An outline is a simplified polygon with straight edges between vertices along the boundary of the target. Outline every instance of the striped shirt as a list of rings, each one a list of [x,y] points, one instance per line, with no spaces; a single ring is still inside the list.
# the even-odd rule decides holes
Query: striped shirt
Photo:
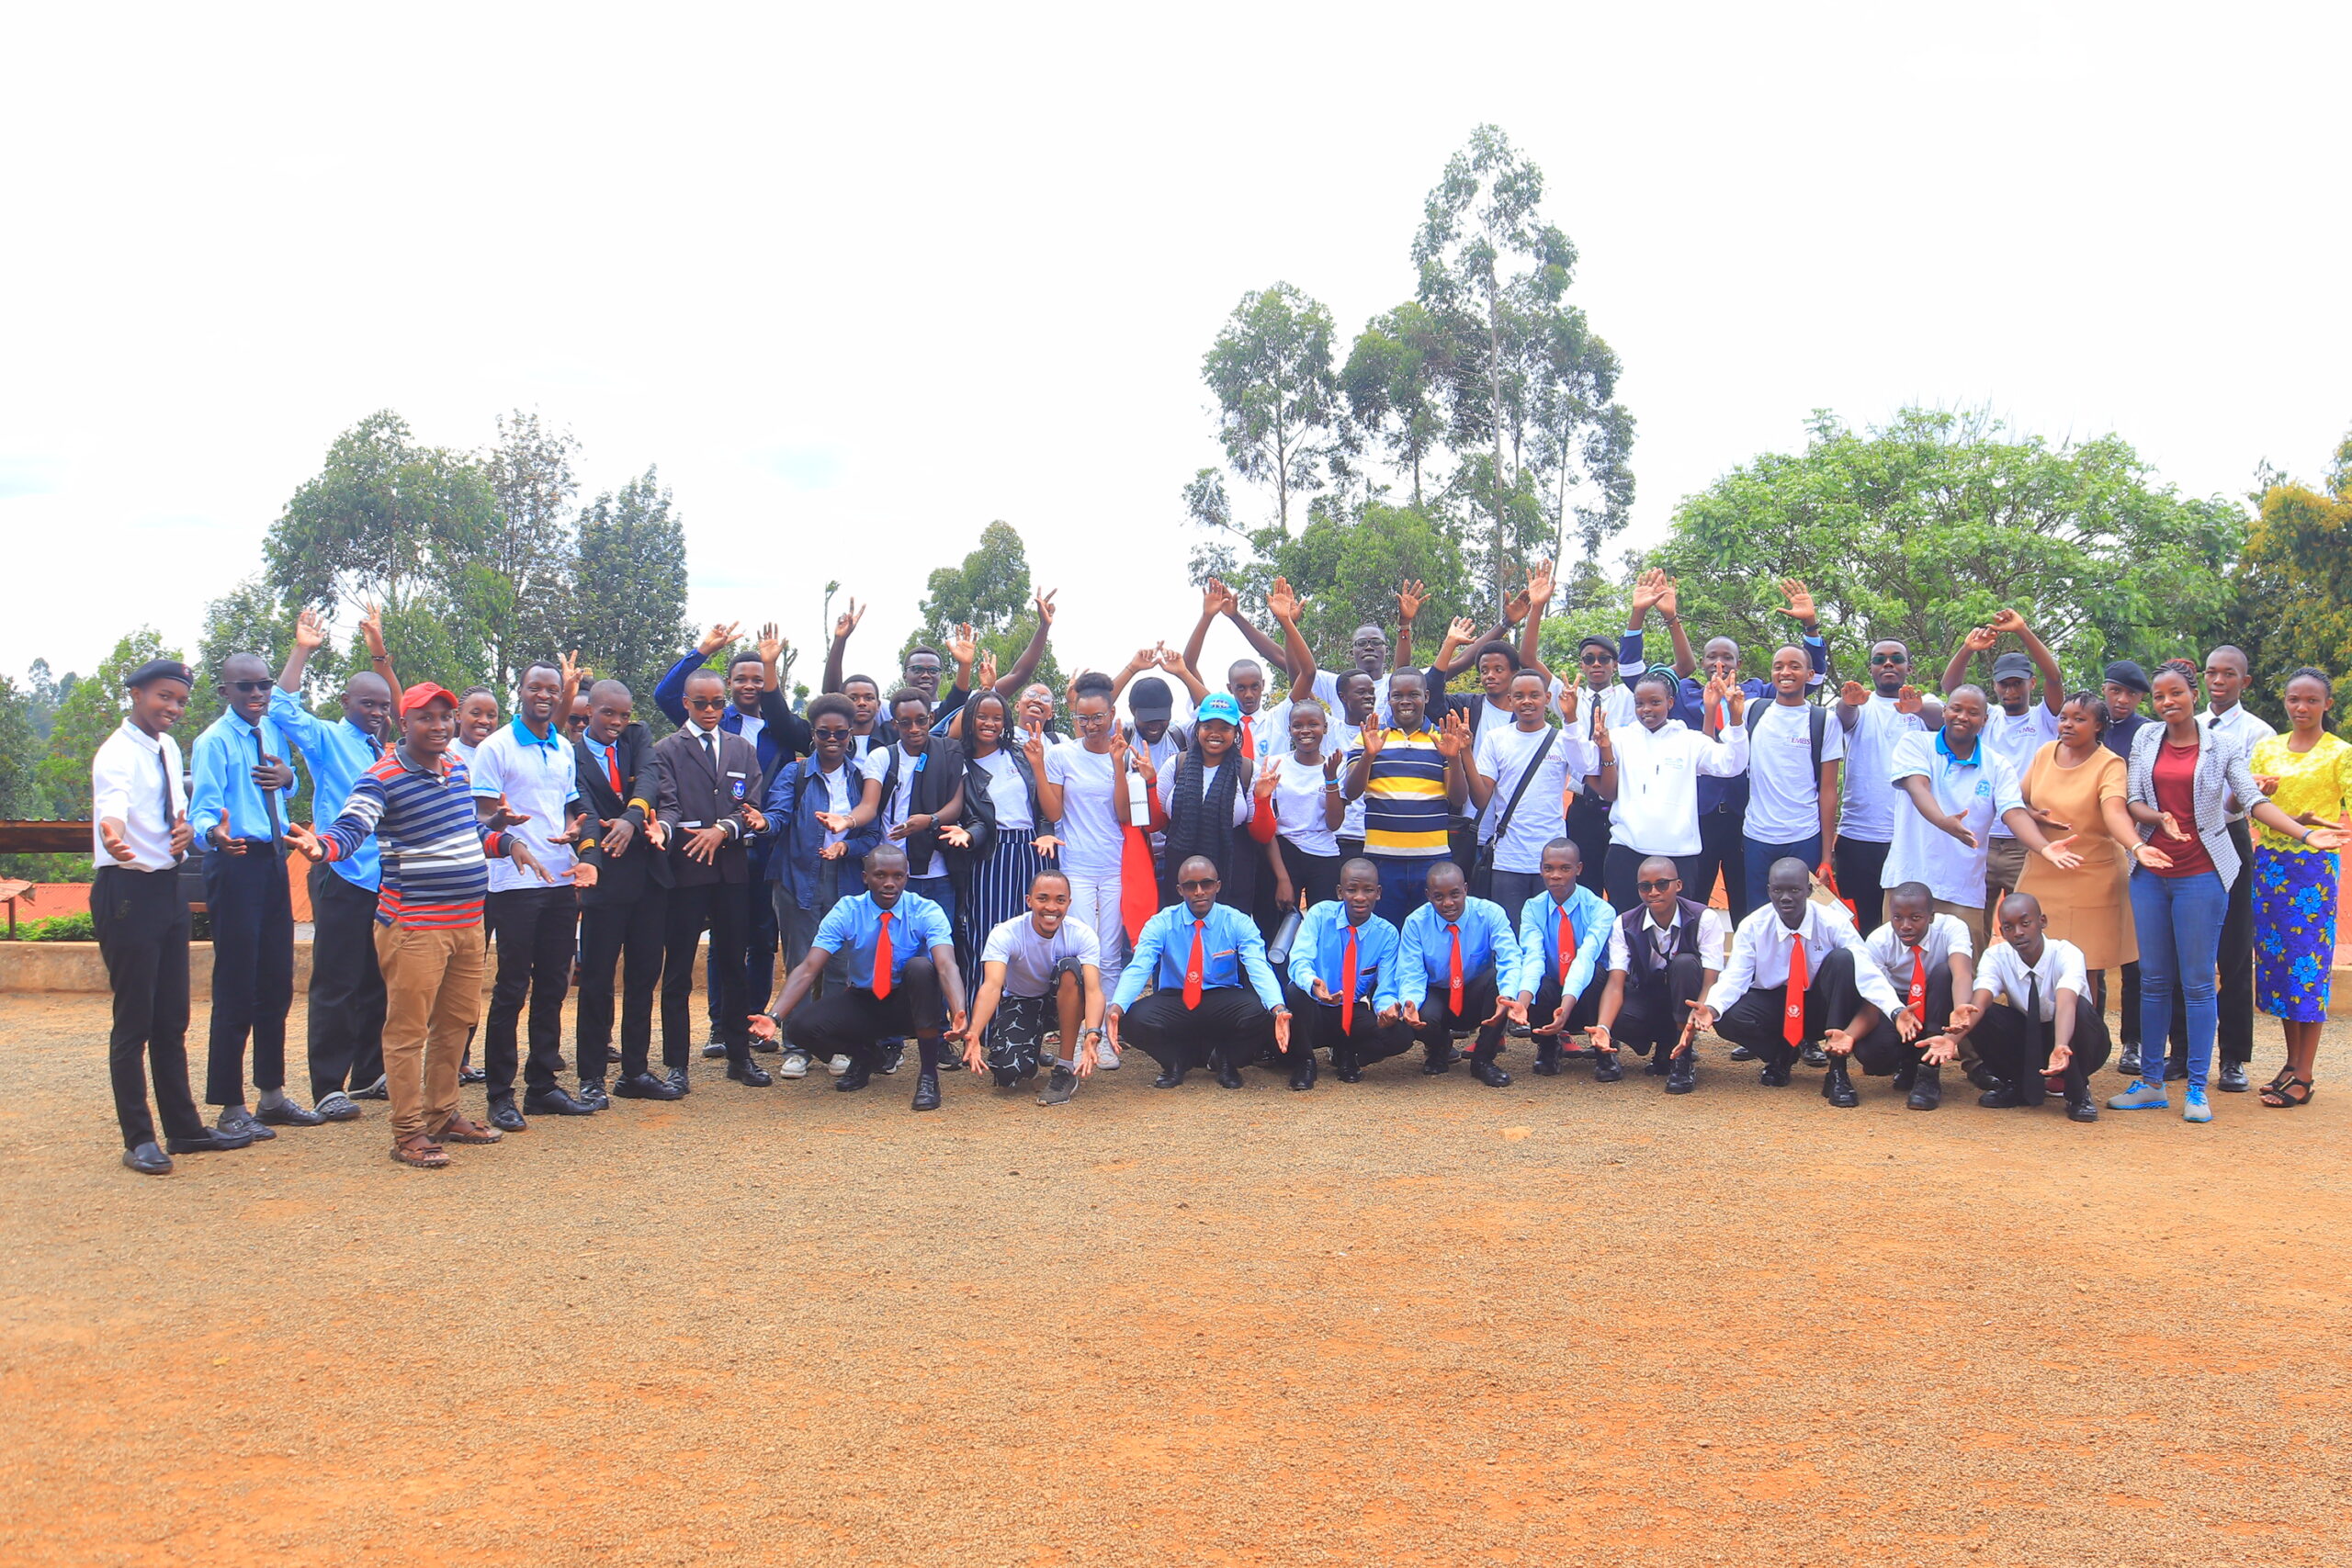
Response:
[[[1366,852],[1401,858],[1442,858],[1447,854],[1451,809],[1446,792],[1446,761],[1439,750],[1435,731],[1427,728],[1411,733],[1392,728],[1385,732],[1379,751],[1373,758],[1363,795]],[[1363,752],[1360,746],[1351,750],[1351,762]]]
[[[481,922],[488,880],[487,857],[503,854],[503,835],[491,831],[476,812],[468,768],[451,752],[437,773],[410,763],[404,747],[397,747],[356,779],[342,814],[319,835],[331,862],[350,858],[372,834],[381,849],[381,883],[377,915],[379,924],[416,929],[460,928]]]

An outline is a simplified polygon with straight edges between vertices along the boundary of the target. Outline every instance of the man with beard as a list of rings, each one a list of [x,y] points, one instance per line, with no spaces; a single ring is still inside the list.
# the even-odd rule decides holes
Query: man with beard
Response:
[[[1094,1071],[1096,1048],[1104,1034],[1098,940],[1087,925],[1069,919],[1069,879],[1050,867],[1037,873],[1027,894],[1028,912],[1001,922],[987,934],[981,953],[981,981],[966,1035],[964,1064],[973,1073],[989,1072],[998,1088],[1012,1088],[1035,1075],[1046,1034],[1055,1032],[1061,1043],[1038,1104],[1067,1104],[1081,1079]]]

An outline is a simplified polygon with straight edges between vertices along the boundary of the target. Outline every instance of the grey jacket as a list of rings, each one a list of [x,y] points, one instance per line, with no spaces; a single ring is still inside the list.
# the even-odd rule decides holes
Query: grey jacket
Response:
[[[2244,868],[2228,830],[2230,795],[2249,806],[2263,799],[2244,750],[2233,746],[2212,744],[2203,715],[2196,728],[2200,748],[2193,782],[2195,830],[2226,887],[2232,886]],[[2158,720],[2143,727],[2135,736],[2128,766],[2127,795],[2130,801],[2154,808],[2157,804],[2153,779],[2153,766],[2168,728]],[[2158,839],[2161,829],[2142,824],[2141,840],[2165,847]]]

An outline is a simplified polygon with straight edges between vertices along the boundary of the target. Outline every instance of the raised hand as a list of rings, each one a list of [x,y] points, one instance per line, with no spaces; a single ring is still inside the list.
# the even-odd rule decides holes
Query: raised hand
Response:
[[[1468,617],[1455,617],[1449,624],[1446,640],[1450,646],[1466,646],[1476,637],[1478,629],[1476,623]]]
[[[289,821],[285,825],[282,835],[288,845],[311,861],[317,862],[325,858],[324,845],[311,829],[304,825]],[[108,845],[110,852],[116,852],[118,859],[129,859],[128,853],[117,851],[113,840],[109,837]]]
[[[2012,608],[2004,608],[1996,613],[1988,628],[1996,633],[2007,632],[2023,633],[2029,629],[2027,621],[2020,613]]]
[[[1576,723],[1578,711],[1577,687],[1573,683],[1564,684],[1555,702],[1565,724],[1572,726]]]
[[[1447,713],[1434,739],[1442,756],[1450,763],[1462,758],[1470,748],[1472,734],[1465,717],[1460,711]]]
[[[763,664],[773,666],[778,664],[789,645],[782,637],[777,623],[771,621],[762,625],[757,642],[757,650]]]
[[[740,623],[722,623],[714,625],[696,644],[697,651],[706,659],[731,644],[737,637]]]
[[[1907,715],[1920,714],[1924,706],[1924,695],[1917,686],[1906,684],[1900,688],[1895,702],[1896,711]]]
[[[1866,704],[1870,694],[1868,689],[1859,681],[1849,679],[1842,682],[1839,694],[1841,705],[1850,707],[1860,707]]]
[[[1253,784],[1253,795],[1260,800],[1271,799],[1280,781],[1281,770],[1280,754],[1270,751],[1265,755],[1258,759],[1258,774]]]
[[[1300,601],[1285,578],[1277,576],[1266,600],[1269,612],[1279,621],[1285,623],[1295,623],[1301,609]]]
[[[1633,610],[1645,614],[1657,605],[1665,589],[1665,574],[1661,569],[1651,568],[1640,574],[1633,589],[1631,605]]]
[[[854,597],[848,601],[848,609],[836,616],[833,628],[833,637],[836,642],[844,642],[862,621],[867,606],[861,606]]]
[[[1590,742],[1597,750],[1608,747],[1610,735],[1606,706],[1596,701],[1593,705],[1589,738]]]
[[[1427,598],[1425,584],[1421,580],[1408,579],[1402,581],[1395,595],[1398,604],[1400,618],[1408,623],[1416,620]]]
[[[1032,769],[1042,776],[1046,754],[1045,733],[1042,725],[1033,724],[1025,728],[1022,747],[1023,753],[1032,765]]]
[[[1670,621],[1679,615],[1679,590],[1675,580],[1669,576],[1665,579],[1664,587],[1658,597],[1657,606],[1661,615]]]
[[[1808,625],[1815,618],[1816,611],[1815,601],[1806,584],[1800,580],[1792,577],[1781,581],[1778,586],[1788,601],[1781,613]]]
[[[1539,561],[1531,569],[1526,586],[1526,592],[1531,604],[1539,607],[1548,606],[1555,588],[1555,562],[1546,558]]]
[[[978,689],[984,690],[993,688],[999,680],[998,661],[994,649],[984,649],[980,656]]]
[[[1385,732],[1375,719],[1365,724],[1359,732],[1359,746],[1367,763],[1375,761],[1385,742]]]
[[[565,688],[577,693],[582,678],[588,672],[579,660],[578,649],[574,649],[564,655],[560,662],[560,671]]]
[[[1227,596],[1227,590],[1221,578],[1212,577],[1203,588],[1203,615],[1207,617],[1214,617],[1223,612]]]
[[[379,606],[372,603],[364,604],[364,614],[359,625],[359,629],[372,658],[385,658],[387,654],[383,630],[382,613]]]
[[[1964,647],[1973,653],[1989,652],[1997,643],[1999,634],[1990,626],[1978,626],[1967,633],[1963,640]]]
[[[1177,673],[1186,668],[1181,649],[1170,649],[1163,642],[1156,649],[1154,661],[1158,668],[1169,673]]]
[[[1526,587],[1522,585],[1507,599],[1504,607],[1504,619],[1507,624],[1515,626],[1524,622],[1532,607],[1532,598]]]
[[[1057,590],[1048,590],[1035,595],[1035,606],[1042,623],[1048,627],[1052,625],[1057,614],[1055,600]]]
[[[326,638],[326,629],[323,622],[313,609],[306,607],[299,613],[294,639],[296,649],[306,656],[324,644]]]

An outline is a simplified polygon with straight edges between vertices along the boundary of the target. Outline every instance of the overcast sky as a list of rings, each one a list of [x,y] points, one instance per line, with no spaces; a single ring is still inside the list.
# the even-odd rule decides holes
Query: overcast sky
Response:
[[[575,432],[588,492],[658,463],[689,528],[695,615],[777,619],[812,644],[825,581],[876,602],[860,646],[896,647],[930,566],[962,556],[993,517],[1019,527],[1042,585],[1059,586],[1063,663],[1101,665],[1192,624],[1180,486],[1217,456],[1199,357],[1242,292],[1285,279],[1331,306],[1344,334],[1410,294],[1408,249],[1425,194],[1476,123],[1498,122],[1547,175],[1546,211],[1582,252],[1572,297],[1622,356],[1638,491],[1631,543],[1660,535],[1678,499],[1762,450],[1796,448],[1815,406],[1866,423],[1907,402],[1981,404],[2052,438],[2119,431],[2186,492],[2240,494],[2262,458],[2312,477],[2352,420],[2352,225],[2342,85],[2352,6],[1304,6],[855,7],[17,7],[1,26],[0,188],[0,530],[8,543],[0,670],[88,668],[141,621],[191,648],[206,602],[254,570],[265,528],[342,428],[390,406],[430,443],[475,447],[517,406]]]

